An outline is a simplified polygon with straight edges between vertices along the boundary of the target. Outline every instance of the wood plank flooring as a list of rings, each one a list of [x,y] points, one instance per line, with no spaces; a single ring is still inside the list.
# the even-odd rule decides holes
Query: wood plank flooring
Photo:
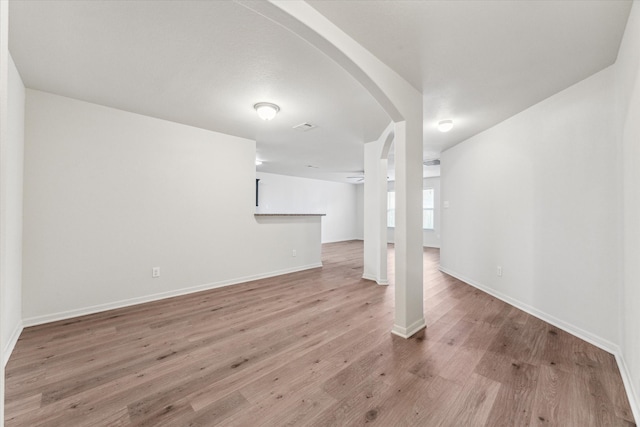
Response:
[[[614,356],[438,271],[439,250],[425,249],[424,282],[427,329],[408,341],[392,335],[393,309],[393,285],[384,287],[362,279],[362,242],[343,242],[322,246],[325,267],[29,328],[23,332],[6,369],[6,426],[332,426],[355,425],[403,426],[635,426]]]

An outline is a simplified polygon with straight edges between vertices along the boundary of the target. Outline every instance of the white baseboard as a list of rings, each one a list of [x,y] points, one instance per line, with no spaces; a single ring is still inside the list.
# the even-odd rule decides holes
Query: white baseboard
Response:
[[[363,279],[373,281],[377,283],[377,278],[375,276],[364,273],[362,277]]]
[[[588,342],[610,353],[614,353],[619,346],[603,338],[582,329],[536,308],[522,302],[509,296],[454,272],[440,266],[441,271],[464,282],[489,294],[538,318]]]
[[[388,280],[378,280],[378,278],[372,275],[371,275],[365,273],[362,277],[363,279],[373,281],[377,283],[379,285],[387,285],[389,284]]]
[[[24,329],[23,322],[19,322],[12,333],[10,338],[3,350],[3,357],[4,357],[3,361],[5,368],[8,361],[23,330]]]
[[[395,323],[392,329],[391,333],[406,339],[409,338],[419,331],[426,327],[425,320],[423,316],[422,318],[417,320],[407,327],[400,326]]]
[[[640,396],[635,389],[633,380],[621,351],[618,348],[618,351],[614,353],[627,395],[636,424],[640,421]]]
[[[636,421],[640,420],[640,398],[633,385],[633,380],[629,372],[620,348],[618,345],[569,323],[564,321],[495,290],[472,280],[445,268],[439,267],[441,271],[487,293],[548,323],[557,327],[614,355],[616,359],[619,369],[633,414]]]
[[[440,249],[440,244],[424,244],[423,242],[422,247],[425,248],[433,248]],[[390,244],[395,245],[395,241],[387,241],[387,244]]]
[[[348,242],[352,241],[363,240],[356,237],[351,237],[353,238],[341,238],[336,240],[332,240],[322,241],[321,244],[329,243],[333,243]]]
[[[87,307],[61,312],[27,318],[23,319],[23,323],[24,327],[28,327],[52,322],[96,313],[130,306],[188,294],[213,289],[281,275],[316,268],[322,267],[322,262],[285,269],[223,281],[211,283],[154,294]]]

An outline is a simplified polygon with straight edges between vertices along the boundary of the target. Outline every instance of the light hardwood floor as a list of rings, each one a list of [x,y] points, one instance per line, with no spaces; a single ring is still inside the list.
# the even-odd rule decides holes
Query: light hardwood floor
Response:
[[[405,426],[635,426],[614,356],[438,271],[439,250],[425,249],[424,260],[426,330],[406,341],[389,333],[393,322],[393,286],[383,287],[362,279],[362,241],[323,245],[323,268],[306,271],[29,328],[24,331],[6,368],[6,426],[274,426],[297,425],[332,426],[352,425]]]

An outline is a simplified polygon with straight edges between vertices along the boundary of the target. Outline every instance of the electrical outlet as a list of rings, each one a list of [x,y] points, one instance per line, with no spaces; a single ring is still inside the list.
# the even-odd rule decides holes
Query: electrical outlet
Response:
[[[292,252],[292,257],[296,257],[297,255],[297,251],[294,249]]]
[[[497,266],[497,275],[498,277],[502,277],[503,273],[502,266]]]
[[[153,267],[152,270],[152,278],[159,278],[160,276],[160,267]]]

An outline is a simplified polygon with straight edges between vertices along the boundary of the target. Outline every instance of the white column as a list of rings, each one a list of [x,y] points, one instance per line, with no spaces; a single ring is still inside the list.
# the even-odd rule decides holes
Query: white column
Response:
[[[388,162],[388,158],[383,158],[378,161],[377,191],[379,199],[378,210],[378,216],[379,220],[377,224],[379,232],[379,240],[377,248],[378,270],[379,273],[377,283],[380,285],[388,285],[388,261],[387,256],[388,252],[387,247],[388,240],[387,217],[387,195],[388,189],[387,184]]]
[[[422,94],[413,87],[397,73],[307,3],[303,1],[279,0],[261,1],[235,0],[240,4],[270,19],[288,29],[321,51],[336,62],[361,83],[384,109],[396,125],[396,227],[395,231],[396,251],[396,318],[392,332],[403,337],[408,337],[424,327],[422,288],[422,143]]]
[[[388,150],[393,138],[393,122],[385,130],[377,141],[365,144],[364,151],[365,176],[364,189],[364,267],[363,278],[374,281],[380,285],[388,285],[387,268],[387,186]]]
[[[415,119],[396,123],[395,146],[395,158],[396,162],[395,177],[396,210],[395,223],[395,317],[392,333],[407,338],[426,327],[423,310],[423,278],[422,213],[422,122]]]

